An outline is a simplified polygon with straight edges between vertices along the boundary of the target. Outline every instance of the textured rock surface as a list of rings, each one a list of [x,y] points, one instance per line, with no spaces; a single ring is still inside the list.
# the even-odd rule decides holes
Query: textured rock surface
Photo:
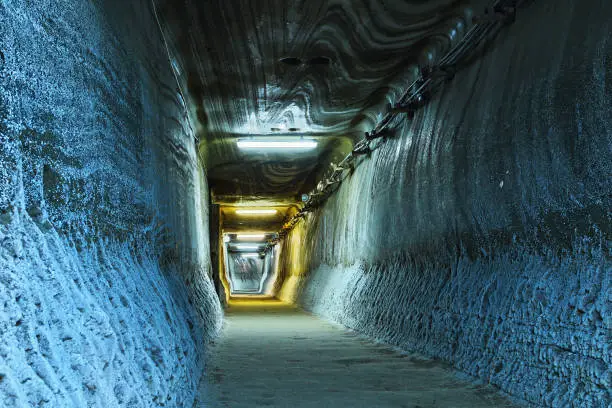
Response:
[[[351,331],[345,330],[297,309],[294,305],[286,305],[274,300],[244,300],[231,300],[226,316],[227,322],[219,338],[211,348],[213,352],[209,366],[210,374],[202,384],[202,404],[195,407],[226,408],[251,408],[274,407],[316,408],[320,407],[383,408],[447,407],[460,408],[513,408],[517,406],[500,395],[494,387],[486,385],[475,385],[465,378],[460,379],[447,364],[426,358],[416,353],[399,353],[388,346],[374,343]]]
[[[495,47],[460,73],[434,101],[362,164],[324,207],[300,223],[282,249],[288,257],[283,270],[287,279],[280,295],[285,299],[298,299],[307,309],[390,343],[444,359],[465,372],[498,386],[518,399],[543,406],[609,407],[610,402],[610,320],[612,148],[610,86],[612,43],[609,16],[612,12],[609,3],[566,1],[561,8],[534,1],[511,27],[495,38]]]
[[[173,0],[156,0],[159,5],[160,17],[183,68],[182,73],[188,80],[188,97],[201,124],[213,142],[207,145],[210,181],[215,195],[234,195],[292,200],[315,187],[320,169],[350,150],[351,137],[362,134],[385,105],[387,94],[399,91],[413,77],[417,63],[423,62],[445,50],[464,33],[471,10],[465,3],[451,0],[334,0],[250,0],[248,4],[241,0],[183,0],[178,7]],[[319,148],[307,154],[294,155],[246,154],[235,147],[236,138],[252,135],[287,134],[316,136],[320,143]],[[490,0],[475,0],[482,3]]]
[[[100,2],[47,1],[25,2],[0,0],[0,406],[191,406],[202,369],[202,352],[206,339],[217,332],[221,313],[208,274],[207,184],[196,155],[193,136],[149,1],[127,2],[108,0]]]

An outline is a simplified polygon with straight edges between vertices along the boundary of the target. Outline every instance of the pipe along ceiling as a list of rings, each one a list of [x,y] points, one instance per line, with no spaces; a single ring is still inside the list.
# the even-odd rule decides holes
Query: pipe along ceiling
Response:
[[[514,20],[519,1],[498,1],[474,16],[475,5],[455,1],[423,2],[397,1],[341,1],[331,3],[327,1],[251,1],[248,6],[236,1],[215,4],[189,1],[182,8],[159,0],[154,2],[160,27],[173,46],[168,51],[180,90],[197,118],[199,149],[207,168],[213,202],[221,205],[222,229],[261,229],[279,232],[270,239],[268,249],[290,230],[305,213],[320,203],[353,168],[356,157],[370,152],[370,141],[386,135],[387,128],[424,106],[438,88],[451,79],[495,33]],[[279,211],[274,217],[236,217],[235,206],[275,208]]]
[[[188,97],[189,105],[196,113],[202,153],[206,158],[208,176],[215,200],[222,202],[268,200],[274,203],[293,203],[314,188],[329,165],[342,159],[352,148],[353,142],[372,126],[391,100],[411,82],[421,66],[429,64],[449,49],[465,32],[471,20],[471,9],[456,1],[298,1],[196,1],[188,0],[179,7],[173,2],[155,1],[165,34],[172,46],[170,51],[176,73]],[[316,142],[316,148],[286,151],[238,148],[238,142],[252,140],[307,140]]]
[[[432,68],[439,59],[455,47],[473,25],[473,6],[454,1],[417,2],[405,1],[254,1],[247,4],[240,1],[201,2],[188,0],[178,8],[173,2],[155,1],[156,12],[163,32],[179,87],[195,117],[200,154],[204,159],[213,202],[221,206],[221,230],[252,230],[285,232],[282,228],[311,203],[311,193],[328,179],[330,166],[343,161],[366,131],[371,130],[416,79],[422,76],[423,69]],[[278,209],[277,214],[271,217],[236,215],[237,206]],[[272,235],[270,243],[278,242],[279,235]]]
[[[460,406],[610,407],[610,301],[612,268],[611,1],[595,0],[65,0],[0,1],[0,407],[74,407],[329,406],[333,407]]]

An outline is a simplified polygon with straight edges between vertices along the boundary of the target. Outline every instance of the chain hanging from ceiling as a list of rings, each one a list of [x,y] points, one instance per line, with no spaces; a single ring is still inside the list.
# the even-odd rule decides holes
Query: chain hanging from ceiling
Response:
[[[413,119],[416,111],[424,107],[445,84],[453,79],[460,63],[483,48],[487,42],[506,25],[514,22],[517,8],[529,0],[497,0],[480,15],[473,17],[473,25],[458,43],[434,65],[420,68],[420,75],[402,94],[395,104],[388,111],[371,131],[365,133],[365,137],[357,142],[351,152],[338,164],[332,163],[330,176],[320,181],[315,189],[311,192],[302,208],[285,222],[281,229],[272,240],[268,240],[267,251],[290,233],[296,224],[310,212],[322,205],[356,167],[361,162],[360,157],[367,156],[393,135],[389,131],[394,129],[405,119]]]

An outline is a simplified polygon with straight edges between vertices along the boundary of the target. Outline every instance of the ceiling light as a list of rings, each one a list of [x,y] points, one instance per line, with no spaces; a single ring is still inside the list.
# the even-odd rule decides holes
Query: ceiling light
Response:
[[[237,239],[241,240],[256,239],[264,239],[266,236],[266,234],[238,234],[237,237]]]
[[[237,215],[272,215],[277,213],[277,209],[240,209],[235,211]]]
[[[315,140],[309,139],[283,140],[276,140],[270,139],[266,140],[258,139],[244,139],[237,142],[238,147],[242,149],[300,149],[307,150],[316,148],[318,144]]]
[[[260,257],[260,254],[258,253],[246,253],[239,255],[243,258],[256,258]]]
[[[253,250],[260,249],[261,245],[256,245],[240,244],[236,244],[233,246],[237,249]]]

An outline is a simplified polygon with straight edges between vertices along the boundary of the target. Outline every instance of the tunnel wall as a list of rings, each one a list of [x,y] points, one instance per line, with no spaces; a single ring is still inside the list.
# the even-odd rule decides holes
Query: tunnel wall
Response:
[[[502,32],[487,52],[460,72],[442,92],[356,169],[324,206],[307,216],[283,243],[285,281],[279,297],[379,340],[450,362],[461,371],[500,388],[518,400],[540,406],[608,407],[610,403],[610,320],[612,148],[610,84],[612,47],[610,25],[611,3],[565,1],[555,6],[535,1],[518,14],[516,23]]]
[[[208,186],[195,150],[193,135],[149,1],[0,1],[0,406],[107,407],[192,406],[201,372],[205,342],[219,330],[221,311],[208,275],[210,267],[208,240]]]

